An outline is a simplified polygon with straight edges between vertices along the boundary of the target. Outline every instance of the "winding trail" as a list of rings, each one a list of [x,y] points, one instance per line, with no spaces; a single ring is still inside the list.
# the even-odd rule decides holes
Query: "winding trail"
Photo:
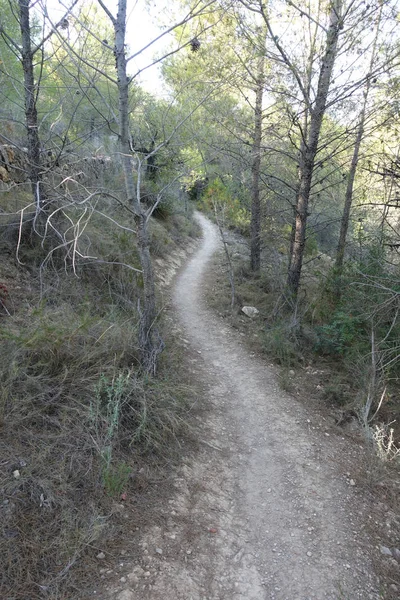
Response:
[[[131,584],[118,598],[129,600],[139,598],[171,600],[335,600],[378,599],[379,595],[366,550],[368,542],[361,531],[365,508],[356,486],[349,485],[352,465],[352,444],[329,427],[320,416],[307,412],[305,406],[278,388],[275,369],[243,348],[240,336],[206,308],[202,296],[205,275],[211,258],[220,246],[217,228],[199,213],[196,217],[204,231],[201,245],[177,279],[173,296],[179,324],[178,329],[186,347],[194,378],[200,382],[208,405],[199,422],[200,451],[187,459],[175,481],[176,494],[165,509],[165,524],[154,526],[142,542],[148,557],[147,581],[140,567],[130,578]]]

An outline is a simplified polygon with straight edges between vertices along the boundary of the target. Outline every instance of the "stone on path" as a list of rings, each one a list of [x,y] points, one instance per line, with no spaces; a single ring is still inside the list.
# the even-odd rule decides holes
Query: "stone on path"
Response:
[[[242,309],[241,309],[244,314],[249,317],[252,318],[259,314],[259,310],[257,308],[250,306],[243,306]]]

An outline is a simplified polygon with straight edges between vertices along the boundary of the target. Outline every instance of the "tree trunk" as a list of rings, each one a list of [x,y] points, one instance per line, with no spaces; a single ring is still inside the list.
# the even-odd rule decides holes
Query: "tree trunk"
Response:
[[[297,205],[300,189],[301,180],[302,176],[302,169],[300,168],[300,164],[303,156],[305,152],[306,146],[303,135],[302,137],[299,152],[298,178],[298,182],[296,192],[296,203],[292,205],[293,211],[293,220],[291,229],[289,251],[289,257],[288,270],[290,270],[293,253],[294,246],[296,233],[296,223]],[[308,129],[308,110],[306,110],[304,120],[304,124],[303,131],[305,136]]]
[[[261,153],[262,127],[262,108],[265,77],[265,58],[263,54],[259,60],[256,84],[256,96],[254,118],[254,127],[252,151],[252,194],[251,217],[250,263],[251,271],[258,274],[260,270],[261,250],[261,214],[260,191],[260,175]]]
[[[326,50],[322,62],[319,78],[316,99],[310,115],[310,126],[304,151],[300,159],[300,179],[297,199],[293,243],[288,272],[287,287],[291,301],[296,301],[299,289],[306,236],[306,232],[310,192],[315,159],[318,148],[319,137],[326,106],[332,73],[337,53],[337,44],[342,23],[341,16],[341,8],[342,0],[333,0],[331,7],[329,28],[327,33]]]
[[[20,21],[20,25],[22,44],[21,54],[24,77],[24,88],[25,116],[27,132],[28,162],[28,175],[30,182],[36,208],[35,226],[40,221],[45,209],[46,201],[42,184],[42,180],[40,162],[40,141],[38,128],[37,103],[37,91],[35,83],[33,61],[34,53],[32,49],[31,40],[30,11],[28,0],[19,0]]]
[[[339,279],[343,269],[344,255],[349,222],[350,213],[352,204],[354,183],[359,157],[359,152],[361,145],[364,129],[366,105],[367,94],[366,93],[363,108],[361,112],[360,118],[350,169],[348,175],[344,207],[341,221],[341,225],[337,249],[335,265]]]
[[[127,198],[128,202],[132,204],[135,216],[138,250],[141,264],[143,281],[143,306],[138,306],[140,319],[139,336],[139,346],[142,367],[147,372],[155,374],[158,354],[163,350],[163,344],[155,325],[156,317],[155,283],[149,248],[149,239],[146,213],[141,209],[140,194],[140,173],[138,173],[138,184],[135,190],[135,183],[132,170],[132,155],[130,146],[129,125],[129,102],[128,98],[129,80],[127,76],[125,48],[126,24],[126,0],[119,0],[117,17],[114,22],[115,36],[115,52],[119,99],[119,142],[124,175]]]

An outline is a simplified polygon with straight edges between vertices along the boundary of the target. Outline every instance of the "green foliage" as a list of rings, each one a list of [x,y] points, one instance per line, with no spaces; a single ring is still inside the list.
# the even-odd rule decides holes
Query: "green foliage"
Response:
[[[318,341],[316,345],[316,351],[323,354],[327,354],[344,356],[347,353],[354,350],[355,344],[359,342],[360,338],[364,339],[367,332],[367,325],[365,319],[359,316],[355,316],[342,310],[338,310],[333,314],[329,323],[323,326],[317,327],[316,331],[318,336]]]
[[[173,199],[170,197],[164,199],[160,202],[152,213],[154,218],[161,221],[165,221],[172,216],[175,212],[176,208]]]
[[[120,462],[115,465],[107,460],[104,464],[103,469],[103,481],[105,490],[108,496],[119,498],[121,494],[126,488],[132,473],[132,468],[124,462]]]
[[[125,373],[121,372],[111,379],[102,374],[98,384],[96,385],[94,398],[91,400],[89,410],[89,418],[91,427],[94,431],[94,439],[102,462],[103,478],[106,491],[110,493],[112,487],[116,487],[116,482],[118,479],[117,473],[112,467],[113,454],[114,448],[118,440],[118,431],[120,423],[123,405],[128,391],[130,377],[132,376],[130,372]]]
[[[304,255],[306,257],[310,257],[316,255],[318,252],[318,243],[316,238],[314,234],[309,234],[307,237],[305,246]]]
[[[320,352],[352,360],[360,356],[370,361],[371,343],[371,334],[373,330],[376,350],[379,354],[382,367],[386,374],[393,376],[398,368],[400,362],[397,351],[397,341],[400,334],[400,324],[397,318],[398,302],[400,291],[396,266],[390,264],[385,255],[385,248],[379,244],[366,249],[364,256],[358,261],[353,261],[347,264],[342,274],[338,275],[332,268],[325,283],[325,290],[318,308],[319,314],[324,323],[317,327],[318,341],[316,348]],[[338,303],[338,288],[340,292],[340,298]]]
[[[21,64],[15,52],[14,47],[10,44],[5,36],[0,36],[0,96],[1,100],[0,119],[7,111],[10,118],[11,114],[14,118],[9,121],[18,119],[22,111],[18,110],[18,104],[23,92],[22,86],[23,76]],[[0,0],[1,27],[5,32],[15,43],[20,44],[21,39],[21,35],[18,21],[16,17],[17,11],[13,3],[6,0]],[[3,129],[2,133],[5,133]]]
[[[250,221],[250,214],[241,204],[239,200],[232,195],[228,187],[219,179],[214,179],[207,187],[202,197],[201,204],[209,211],[214,211],[214,207],[223,214],[225,222],[243,234],[249,233]]]

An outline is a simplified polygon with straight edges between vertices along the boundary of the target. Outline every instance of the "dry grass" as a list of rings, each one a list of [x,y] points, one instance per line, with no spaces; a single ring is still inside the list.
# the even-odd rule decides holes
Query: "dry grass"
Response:
[[[135,474],[137,454],[166,455],[184,426],[188,388],[175,383],[175,376],[165,365],[158,380],[145,380],[135,371],[136,357],[132,342],[135,337],[135,323],[83,315],[78,319],[71,309],[43,311],[25,331],[2,328],[1,375],[1,399],[2,439],[0,477],[3,519],[3,535],[0,542],[0,554],[5,561],[5,570],[0,589],[2,597],[42,597],[39,586],[48,588],[49,597],[56,597],[60,584],[67,585],[71,576],[70,568],[86,554],[90,554],[91,545],[104,533],[112,499],[128,486],[129,474]],[[110,459],[106,466],[104,460],[105,452]]]
[[[179,366],[165,354],[157,379],[143,378],[138,367],[136,302],[140,280],[132,271],[117,263],[138,264],[133,235],[118,229],[94,215],[81,241],[95,255],[107,258],[106,262],[80,264],[75,275],[63,264],[49,263],[39,276],[34,265],[42,259],[41,248],[27,245],[20,249],[26,266],[16,264],[8,240],[0,261],[0,282],[8,286],[7,311],[0,311],[0,527],[0,597],[8,600],[81,598],[84,587],[98,567],[94,557],[110,535],[115,518],[113,507],[121,492],[136,493],[140,467],[147,464],[162,464],[178,455],[180,437],[186,430],[186,417],[192,393],[187,384],[179,382]]]

